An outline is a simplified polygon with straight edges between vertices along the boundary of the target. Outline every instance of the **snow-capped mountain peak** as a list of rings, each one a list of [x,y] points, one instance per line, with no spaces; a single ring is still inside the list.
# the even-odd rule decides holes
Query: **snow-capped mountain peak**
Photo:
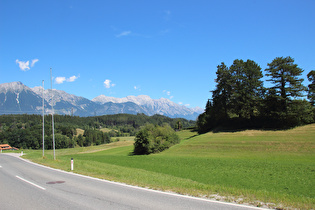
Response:
[[[101,95],[92,99],[92,101],[97,103],[102,104],[109,102],[118,103],[132,102],[138,105],[151,105],[157,102],[172,103],[169,99],[162,98],[160,99],[153,99],[149,96],[145,95],[133,96],[129,96],[122,98],[118,98],[102,95]]]
[[[6,83],[0,84],[0,93],[5,93],[10,91],[11,92],[19,93],[23,91],[24,90],[30,90],[30,88],[29,88],[22,83],[20,82],[12,82],[10,83]]]
[[[122,103],[131,102],[136,104],[140,106],[145,110],[146,114],[150,115],[159,114],[169,116],[192,116],[190,115],[199,116],[197,115],[201,113],[204,111],[199,108],[197,108],[191,109],[183,105],[180,105],[166,98],[154,99],[146,95],[133,96],[129,96],[122,98],[116,98],[103,95],[101,95],[91,100],[99,104],[104,104],[109,102],[116,103]]]
[[[62,101],[67,102],[73,105],[77,105],[77,102],[86,99],[84,100],[89,100],[72,94],[70,94],[64,91],[60,90],[52,89],[54,90],[49,89],[45,89],[44,92],[44,99],[51,104],[52,99],[52,95],[53,97],[54,104],[55,104]],[[38,96],[42,97],[43,93],[43,87],[39,86],[37,87],[31,88]]]
[[[112,114],[125,113],[132,114],[143,113],[150,116],[156,114],[164,115],[170,117],[178,117],[195,120],[197,117],[203,110],[196,108],[192,109],[182,105],[180,105],[166,98],[154,99],[147,95],[129,96],[122,98],[118,98],[101,95],[91,100],[71,94],[65,92],[65,91],[53,89],[54,90],[46,89],[44,91],[45,110],[47,114],[54,104],[55,113],[68,115],[72,114],[80,116],[90,116]],[[0,84],[0,109],[4,113],[35,113],[40,114],[40,110],[42,110],[43,87],[39,86],[39,87],[30,88],[19,82],[8,83]],[[53,97],[53,105],[52,102],[52,95]]]

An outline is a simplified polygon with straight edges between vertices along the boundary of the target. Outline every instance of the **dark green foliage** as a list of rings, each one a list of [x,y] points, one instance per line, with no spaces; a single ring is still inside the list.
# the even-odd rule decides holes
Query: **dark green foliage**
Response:
[[[313,107],[315,104],[315,70],[313,70],[309,72],[307,76],[309,81],[312,83],[308,85],[308,98],[310,101]]]
[[[259,99],[261,96],[263,89],[263,82],[260,80],[263,76],[260,66],[253,61],[248,59],[245,63],[243,60],[235,60],[230,68],[231,79],[230,83],[231,87],[231,99],[230,97],[231,102],[230,107],[231,111],[239,117],[243,119],[250,119],[258,115]]]
[[[85,140],[82,134],[79,134],[77,138],[76,136],[76,139],[75,139],[77,143],[80,147],[83,147],[85,144]]]
[[[232,91],[231,78],[232,77],[231,73],[226,65],[222,62],[221,65],[218,65],[216,75],[217,73],[217,79],[215,80],[217,83],[216,90],[212,91],[213,95],[213,104],[215,104],[216,105],[212,107],[212,103],[208,100],[206,107],[206,112],[208,113],[211,106],[211,111],[215,106],[215,111],[217,116],[218,115],[221,117],[218,117],[224,119],[228,117],[228,111],[230,104]]]
[[[311,104],[313,108],[313,121],[315,121],[315,70],[313,70],[309,72],[307,76],[309,81],[312,83],[308,85],[308,99],[309,99]]]
[[[289,101],[297,97],[303,97],[303,93],[306,89],[306,87],[302,85],[303,79],[299,78],[303,71],[297,64],[294,64],[294,59],[290,57],[282,58],[284,57],[277,57],[270,63],[268,63],[269,68],[266,69],[266,76],[271,77],[266,81],[270,81],[274,86],[269,89],[274,90],[275,95],[278,99],[278,106],[280,106],[282,112],[287,112],[287,108]]]
[[[76,131],[76,127],[71,125],[66,125],[68,126],[62,125],[58,125],[60,126],[56,129],[59,130],[60,130],[62,134],[62,135],[66,135],[68,137],[72,139],[74,135],[75,136],[77,134]]]
[[[134,148],[134,154],[139,155],[149,154],[154,153],[160,152],[178,143],[179,143],[179,138],[173,129],[167,124],[165,124],[161,126],[150,124],[148,124],[142,128],[137,134],[135,139]]]
[[[150,154],[151,152],[151,147],[152,147],[149,134],[149,131],[145,129],[141,129],[136,135],[134,146],[134,154],[140,154],[138,155],[145,154]]]
[[[251,60],[244,61],[236,59],[229,68],[223,63],[217,67],[216,89],[213,91],[212,100],[207,101],[205,112],[198,117],[197,126],[199,133],[204,133],[216,128],[233,129],[264,128],[278,129],[279,128],[287,128],[314,122],[314,110],[307,101],[299,99],[304,96],[303,94],[306,89],[302,84],[303,80],[300,77],[303,71],[294,61],[291,57],[278,57],[268,64],[268,68],[265,70],[268,77],[267,81],[271,82],[273,86],[269,88],[264,88],[261,80],[263,76],[260,66]],[[313,71],[309,73],[308,78],[312,83],[309,87],[309,93],[308,97],[313,105],[314,103],[314,82],[315,74]]]
[[[256,119],[260,112],[261,98],[264,91],[261,79],[263,77],[260,66],[251,60],[245,61],[236,59],[229,69],[222,61],[221,65],[217,66],[216,90],[212,91],[213,95],[212,100],[208,100],[205,113],[198,117],[197,126],[200,133],[206,132],[218,126],[229,126],[236,122],[242,122],[242,125],[249,124]],[[238,118],[238,120],[232,119],[234,118]]]
[[[182,128],[184,128],[193,126],[195,122],[182,119],[174,119],[159,115],[149,116],[142,114],[135,115],[125,114],[119,114],[117,115],[109,115],[94,117],[84,117],[55,115],[55,138],[56,148],[71,148],[77,145],[80,146],[86,146],[104,144],[110,142],[110,137],[129,136],[134,136],[139,131],[140,127],[148,123],[153,123],[159,125],[166,123],[175,128],[176,123],[180,120]],[[38,115],[24,115],[0,115],[0,143],[8,143],[14,147],[20,148],[41,149],[42,147],[42,116]],[[52,141],[51,116],[46,115],[45,118],[45,149],[52,149]],[[76,127],[85,130],[84,135],[76,136]],[[109,128],[108,133],[101,132],[100,128]]]
[[[182,130],[182,122],[179,120],[178,120],[175,125],[175,130],[178,131]]]
[[[83,137],[85,137],[85,139],[83,141],[83,146],[99,145],[102,144],[110,143],[110,135],[101,131],[92,129],[89,129],[84,131]]]
[[[74,147],[76,143],[73,139],[61,134],[62,133],[56,133],[55,136],[55,147],[56,149],[67,148],[72,148]]]

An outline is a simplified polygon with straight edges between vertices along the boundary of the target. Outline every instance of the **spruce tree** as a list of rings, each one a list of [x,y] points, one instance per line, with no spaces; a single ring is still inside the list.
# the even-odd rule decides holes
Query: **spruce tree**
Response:
[[[234,60],[233,64],[230,68],[231,75],[231,83],[232,87],[231,96],[231,103],[233,108],[233,112],[241,118],[246,119],[250,119],[256,115],[258,115],[258,112],[262,95],[263,83],[260,79],[264,76],[261,71],[261,67],[253,61],[248,59],[245,63],[243,60]]]
[[[215,80],[216,84],[217,82],[216,88],[212,93],[213,105],[217,116],[224,119],[228,118],[228,111],[230,103],[231,97],[231,87],[232,89],[231,80],[231,74],[227,66],[222,62],[220,66],[218,64],[216,73],[217,77]],[[208,103],[207,105],[208,108]]]
[[[261,105],[264,90],[263,83],[261,80],[263,78],[263,74],[261,70],[261,67],[255,62],[251,60],[247,60],[245,63],[244,72],[245,70],[245,79],[243,83],[244,92],[246,101],[247,113],[251,119],[259,115],[259,110],[261,109],[262,103]]]

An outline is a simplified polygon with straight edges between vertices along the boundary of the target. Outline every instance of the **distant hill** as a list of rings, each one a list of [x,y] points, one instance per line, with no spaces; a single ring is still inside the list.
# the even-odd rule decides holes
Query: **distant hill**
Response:
[[[52,95],[54,104],[55,113],[63,115],[74,115],[83,117],[88,116],[94,116],[123,113],[130,114],[135,114],[142,113],[149,116],[157,114],[175,118],[184,118],[190,120],[196,120],[199,114],[204,111],[200,108],[191,109],[185,106],[177,104],[165,98],[157,99],[152,99],[148,96],[143,95],[137,96],[128,96],[124,98],[117,98],[101,95],[91,100],[71,94],[61,90],[54,90],[46,89],[44,93],[45,113],[51,113]],[[25,113],[30,114],[40,114],[42,111],[42,87],[38,87],[30,88],[20,82],[12,82],[0,84],[0,114],[21,114]]]

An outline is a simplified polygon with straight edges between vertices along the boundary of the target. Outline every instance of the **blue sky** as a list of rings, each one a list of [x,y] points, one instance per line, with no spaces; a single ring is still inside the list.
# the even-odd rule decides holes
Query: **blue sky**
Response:
[[[119,98],[131,95],[149,95],[152,99],[166,98],[189,107],[204,107],[207,99],[211,97],[210,91],[215,88],[216,67],[223,61],[229,66],[235,59],[254,60],[264,69],[276,57],[291,56],[304,71],[303,76],[305,80],[304,84],[309,85],[306,76],[309,71],[315,69],[315,0],[233,0],[229,1],[193,0],[117,0],[113,1],[79,0],[0,0],[0,83],[19,81],[30,87],[40,86],[45,79],[45,89],[50,88],[50,68],[52,68],[54,77],[53,88],[90,99],[102,94]]]

